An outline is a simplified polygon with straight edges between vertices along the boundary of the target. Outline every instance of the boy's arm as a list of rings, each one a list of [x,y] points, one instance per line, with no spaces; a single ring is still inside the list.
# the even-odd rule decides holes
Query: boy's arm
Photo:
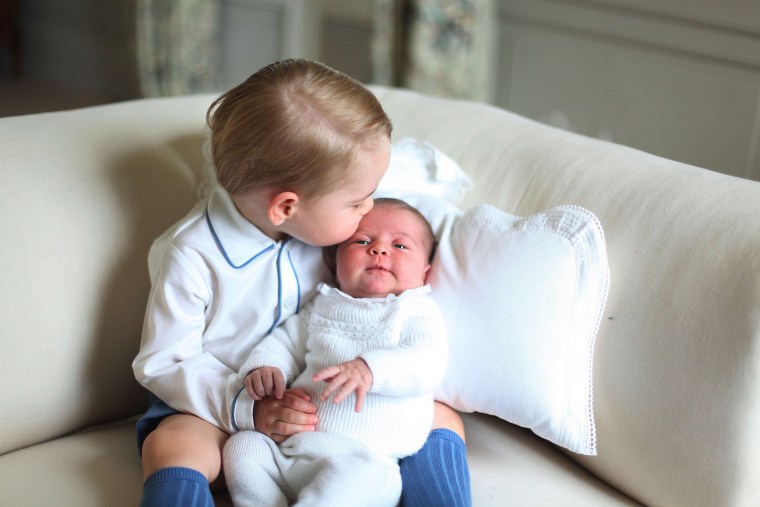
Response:
[[[272,366],[280,369],[288,383],[305,368],[305,361],[307,334],[307,321],[310,310],[308,304],[297,314],[292,315],[276,328],[255,347],[240,369],[240,377],[242,381],[251,371],[264,366]]]
[[[173,408],[180,411],[193,414],[228,432],[234,429],[229,408],[237,393],[237,386],[231,383],[231,379],[237,379],[237,373],[212,354],[203,350],[203,334],[205,327],[205,309],[211,299],[211,294],[202,277],[180,253],[170,246],[166,253],[170,260],[160,269],[151,274],[155,278],[149,298],[140,350],[133,363],[134,374],[140,383]]]

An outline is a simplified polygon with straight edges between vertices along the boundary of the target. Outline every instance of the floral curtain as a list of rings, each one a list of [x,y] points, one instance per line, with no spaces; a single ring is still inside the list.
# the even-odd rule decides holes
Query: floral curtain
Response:
[[[379,83],[403,86],[438,95],[485,101],[492,100],[493,62],[496,49],[496,0],[375,0],[374,34],[373,49],[375,81]]]
[[[136,47],[138,74],[143,95],[148,97],[178,95],[211,91],[216,88],[217,36],[219,13],[219,0],[137,0],[136,15]]]

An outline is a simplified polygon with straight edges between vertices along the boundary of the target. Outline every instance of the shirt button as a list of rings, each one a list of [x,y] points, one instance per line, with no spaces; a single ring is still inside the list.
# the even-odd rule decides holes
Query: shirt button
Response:
[[[294,308],[295,304],[295,298],[292,296],[287,296],[284,301],[284,305],[286,309],[291,310]]]

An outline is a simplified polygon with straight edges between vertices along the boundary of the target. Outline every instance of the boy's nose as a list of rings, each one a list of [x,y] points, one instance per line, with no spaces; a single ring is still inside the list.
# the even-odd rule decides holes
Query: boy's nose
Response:
[[[372,246],[370,249],[370,254],[373,255],[387,255],[387,249],[381,246]]]
[[[363,216],[369,213],[374,207],[374,200],[371,196],[370,198],[369,196],[367,204],[365,206],[364,212],[362,216]]]

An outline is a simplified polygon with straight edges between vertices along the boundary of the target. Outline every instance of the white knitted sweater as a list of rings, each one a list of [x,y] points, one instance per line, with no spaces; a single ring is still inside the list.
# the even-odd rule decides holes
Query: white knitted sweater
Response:
[[[429,295],[430,287],[426,286],[406,291],[399,296],[390,295],[383,299],[355,299],[336,289],[321,284],[316,297],[259,344],[240,371],[243,377],[253,369],[264,366],[275,366],[281,369],[287,381],[309,393],[317,407],[319,420],[316,430],[332,433],[359,440],[383,454],[398,458],[413,454],[422,446],[431,428],[433,409],[433,391],[445,372],[448,350],[443,319],[440,310]],[[319,369],[357,358],[365,359],[373,375],[373,384],[360,413],[356,413],[354,394],[336,406],[330,399],[323,402],[318,399],[326,383],[315,383],[310,379]]]

